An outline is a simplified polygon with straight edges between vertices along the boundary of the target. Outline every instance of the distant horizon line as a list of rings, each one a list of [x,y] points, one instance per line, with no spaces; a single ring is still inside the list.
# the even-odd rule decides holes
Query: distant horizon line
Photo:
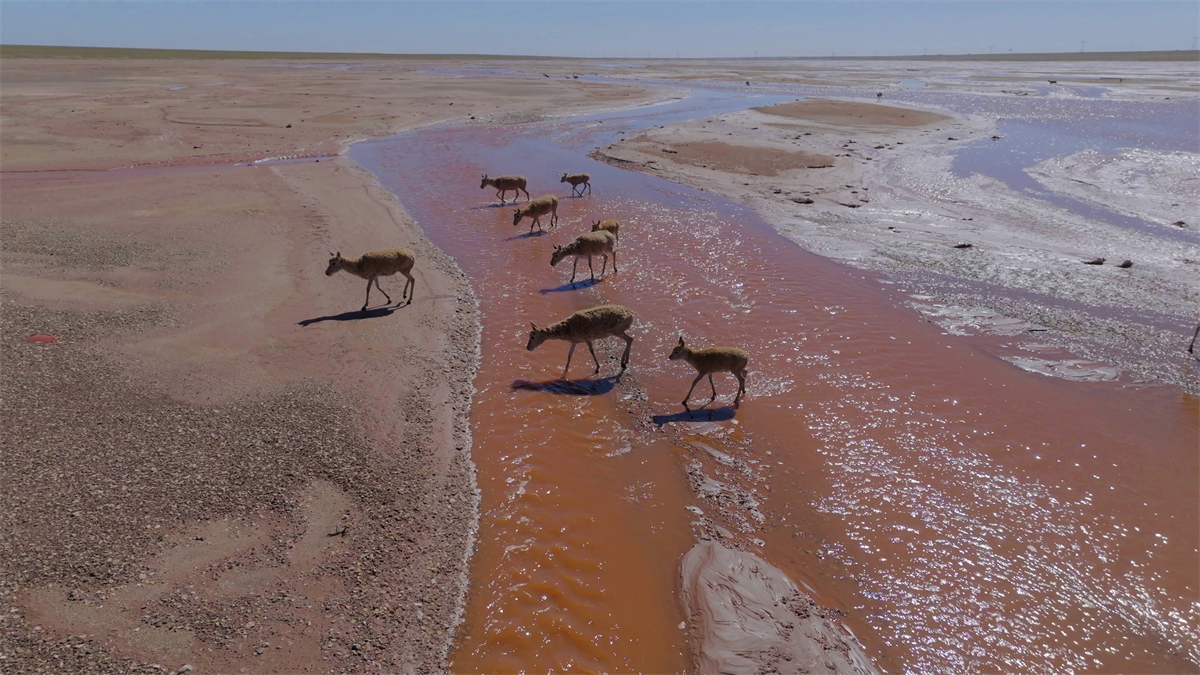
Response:
[[[310,60],[319,59],[352,60],[421,58],[451,58],[598,61],[692,61],[715,60],[729,61],[798,60],[990,60],[994,61],[1021,60],[1079,61],[1128,60],[1185,61],[1200,60],[1200,50],[1151,50],[1076,52],[1022,52],[943,54],[811,56],[720,56],[688,57],[650,56],[642,57],[610,56],[598,57],[549,55],[461,53],[306,52],[245,50],[169,49],[165,48],[8,44],[0,44],[0,58],[172,58],[287,59]],[[1175,59],[1163,58],[1170,55],[1177,55]]]

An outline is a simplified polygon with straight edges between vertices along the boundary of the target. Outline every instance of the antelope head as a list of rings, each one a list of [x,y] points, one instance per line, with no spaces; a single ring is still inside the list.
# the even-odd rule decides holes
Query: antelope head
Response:
[[[532,351],[542,344],[546,339],[546,335],[544,329],[541,329],[531,322],[532,329],[529,336],[529,340],[527,344],[527,350]]]
[[[329,276],[344,268],[344,260],[339,252],[336,253],[330,252],[330,259],[325,275]]]
[[[678,360],[686,358],[688,350],[685,345],[684,339],[680,336],[677,344],[671,353],[669,357],[670,360]]]
[[[489,179],[487,175],[488,174],[483,174],[481,183],[480,188],[482,189],[486,187],[488,183]]]
[[[556,266],[567,254],[563,246],[557,244],[554,248],[551,261],[551,266]]]

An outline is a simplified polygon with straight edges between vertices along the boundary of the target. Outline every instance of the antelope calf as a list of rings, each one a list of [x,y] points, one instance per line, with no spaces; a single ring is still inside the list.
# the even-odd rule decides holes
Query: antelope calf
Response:
[[[490,185],[497,189],[497,196],[500,200],[502,206],[506,201],[504,196],[507,191],[515,192],[514,203],[518,200],[521,192],[524,192],[528,201],[530,196],[526,189],[527,181],[523,176],[515,175],[506,175],[493,178],[489,178],[487,174],[483,174],[480,189],[482,189]]]
[[[553,267],[568,256],[574,256],[574,260],[571,283],[574,284],[578,262],[580,258],[587,257],[591,279],[595,280],[592,256],[597,255],[603,255],[602,278],[606,269],[608,256],[611,252],[614,263],[614,272],[617,272],[617,261],[615,249],[615,238],[612,233],[605,231],[593,231],[579,236],[571,243],[565,246],[555,246],[550,263]]]
[[[540,328],[531,322],[532,329],[530,333],[527,349],[531,352],[548,339],[564,340],[571,343],[563,375],[566,376],[575,347],[580,342],[586,343],[596,364],[595,374],[599,372],[600,366],[591,341],[607,337],[620,337],[627,343],[621,361],[621,371],[626,369],[633,339],[627,332],[634,319],[633,311],[623,306],[617,305],[605,305],[588,309],[577,311],[566,319],[545,328]]]
[[[545,195],[538,198],[530,200],[525,206],[515,209],[514,214],[513,225],[517,226],[524,217],[531,217],[533,221],[530,226],[530,234],[532,234],[534,225],[537,225],[538,229],[542,230],[540,223],[540,217],[547,214],[551,214],[551,228],[555,227],[558,219],[557,214],[558,199],[551,195]]]
[[[716,398],[715,386],[711,374],[719,372],[730,372],[739,379],[739,388],[735,398],[735,405],[745,390],[746,369],[749,357],[748,353],[741,349],[723,347],[709,348],[696,350],[686,346],[681,335],[679,341],[669,357],[670,360],[685,360],[699,372],[682,403],[686,407],[696,384],[707,374],[712,390],[712,401]]]
[[[369,303],[369,298],[372,282],[391,304],[390,298],[378,283],[379,276],[389,276],[398,273],[403,274],[407,279],[402,292],[402,301],[408,293],[410,285],[415,296],[415,279],[411,273],[415,260],[415,255],[411,249],[401,247],[370,251],[356,258],[343,258],[340,253],[330,253],[331,257],[325,274],[329,277],[340,270],[344,270],[368,281],[366,299],[360,311],[365,310]],[[412,295],[408,296],[408,304],[412,303]]]
[[[592,224],[592,232],[603,231],[611,232],[614,236],[615,242],[619,244],[619,236],[620,222],[616,220],[610,219],[611,220],[597,221]]]
[[[582,173],[572,174],[562,173],[560,179],[560,183],[564,182],[572,184],[572,195],[576,196],[576,190],[578,190],[578,196],[583,196],[585,188],[589,193],[591,192],[590,179],[590,175],[586,173]],[[577,187],[582,184],[583,188]]]

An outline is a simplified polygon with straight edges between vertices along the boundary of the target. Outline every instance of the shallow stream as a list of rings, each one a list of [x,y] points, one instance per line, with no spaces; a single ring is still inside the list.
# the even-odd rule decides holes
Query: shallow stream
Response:
[[[482,491],[481,520],[467,609],[450,664],[455,672],[681,672],[688,667],[678,575],[679,559],[699,536],[714,536],[757,553],[807,589],[854,633],[884,670],[921,672],[1102,670],[1112,672],[1187,671],[1200,665],[1200,553],[1197,438],[1200,403],[1176,389],[1062,381],[1024,372],[989,352],[983,339],[947,335],[904,305],[906,290],[879,277],[806,253],[747,210],[713,195],[590,160],[587,152],[637,129],[795,98],[702,90],[687,99],[651,108],[518,126],[428,128],[353,146],[349,154],[394,192],[431,239],[458,261],[481,299],[482,360],[472,410],[473,452]],[[603,369],[595,378],[587,350],[577,349],[568,378],[560,379],[568,345],[552,341],[526,352],[530,320],[543,326],[602,302],[624,304],[637,315],[630,369],[619,376],[620,341],[596,343]],[[694,346],[738,345],[751,353],[748,396],[739,409],[731,405],[736,380],[719,374],[716,403],[690,413],[679,404],[695,373],[666,357],[681,333]],[[621,220],[618,271],[592,284],[584,262],[573,286],[568,263],[550,267],[551,250],[608,217]],[[483,174],[525,174],[532,195],[555,194],[560,198],[558,229],[531,237],[478,181]],[[559,171],[590,172],[595,193],[577,199],[557,180]]]

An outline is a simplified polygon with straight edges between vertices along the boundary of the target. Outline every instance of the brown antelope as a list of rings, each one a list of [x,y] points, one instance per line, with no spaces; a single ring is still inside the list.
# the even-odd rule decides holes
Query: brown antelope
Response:
[[[402,292],[402,301],[408,293],[410,285],[415,296],[415,279],[411,273],[415,260],[414,252],[407,248],[390,248],[367,252],[357,258],[343,258],[340,253],[330,253],[331,257],[325,274],[329,277],[341,269],[368,281],[366,299],[360,311],[367,309],[372,282],[385,297],[390,305],[390,297],[380,286],[378,280],[379,276],[389,276],[398,273],[403,274],[407,279]],[[408,304],[412,303],[412,295],[408,296]]]
[[[634,319],[633,311],[623,306],[617,305],[604,305],[593,308],[577,311],[566,319],[545,328],[540,328],[531,322],[532,329],[530,333],[527,349],[531,352],[548,339],[564,340],[571,343],[566,365],[563,372],[565,378],[576,345],[580,342],[586,343],[596,364],[594,374],[599,372],[600,366],[591,341],[608,337],[620,337],[627,343],[621,361],[621,371],[626,369],[633,339],[627,332]]]
[[[586,257],[589,264],[590,279],[595,280],[592,258],[595,254],[603,256],[602,278],[606,269],[608,256],[612,254],[614,265],[614,272],[617,272],[617,261],[615,249],[615,237],[608,231],[597,231],[583,234],[578,237],[571,243],[565,246],[555,246],[551,260],[551,266],[555,266],[568,256],[574,256],[574,261],[571,280],[572,285],[575,280],[577,265],[580,258]]]
[[[613,234],[615,242],[619,244],[619,235],[620,223],[619,221],[610,219],[611,220],[597,221],[592,224],[592,231],[607,231]]]
[[[515,194],[514,203],[518,200],[521,192],[525,192],[527,200],[531,198],[526,189],[527,181],[523,176],[515,175],[506,175],[493,178],[489,178],[487,174],[483,174],[480,189],[482,189],[490,185],[497,189],[497,196],[500,200],[502,206],[505,202],[505,193],[512,190]]]
[[[540,217],[547,214],[551,215],[550,223],[552,228],[556,226],[558,218],[557,213],[558,199],[551,195],[545,195],[538,198],[530,200],[525,206],[515,209],[514,214],[513,225],[517,226],[524,217],[531,217],[533,221],[530,226],[531,235],[535,224],[541,231]]]
[[[578,196],[583,196],[585,188],[589,193],[591,192],[590,179],[590,175],[586,173],[582,173],[572,174],[562,173],[560,179],[560,183],[564,182],[572,184],[572,195],[576,196],[576,190],[578,190]],[[581,183],[584,187],[582,188],[578,187]]]
[[[718,347],[695,350],[686,346],[681,335],[679,341],[669,357],[670,360],[686,360],[698,373],[682,403],[686,407],[696,384],[707,374],[712,390],[712,401],[716,398],[715,386],[712,377],[714,372],[730,372],[739,379],[739,388],[735,398],[735,405],[745,390],[746,369],[749,357],[748,353],[739,348]]]

